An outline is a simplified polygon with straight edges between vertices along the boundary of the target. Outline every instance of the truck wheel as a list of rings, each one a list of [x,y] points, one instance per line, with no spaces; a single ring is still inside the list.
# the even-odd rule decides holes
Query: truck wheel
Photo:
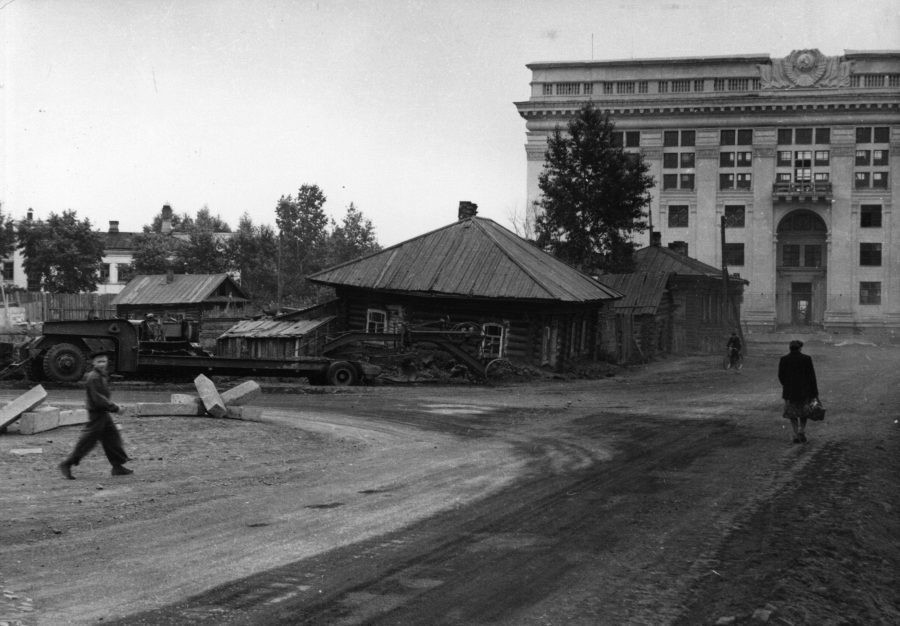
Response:
[[[353,365],[347,362],[339,361],[330,365],[327,374],[328,382],[334,386],[349,386],[357,384],[359,376]]]
[[[85,372],[87,360],[82,350],[70,343],[62,343],[52,346],[46,353],[43,360],[43,371],[50,380],[58,382],[76,382],[82,379]]]

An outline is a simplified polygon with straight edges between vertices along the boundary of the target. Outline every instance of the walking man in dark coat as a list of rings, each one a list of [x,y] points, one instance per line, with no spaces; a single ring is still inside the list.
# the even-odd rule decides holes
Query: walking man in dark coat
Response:
[[[790,420],[794,435],[793,442],[798,443],[806,442],[805,430],[807,418],[804,412],[804,406],[819,395],[816,376],[811,357],[800,352],[803,344],[800,340],[792,340],[789,345],[790,353],[780,358],[778,373],[778,378],[783,387],[782,397],[785,401],[785,405],[783,417]]]
[[[80,463],[81,459],[85,456],[100,442],[107,458],[112,466],[112,476],[129,475],[134,471],[123,466],[129,459],[123,448],[123,442],[110,414],[119,412],[119,407],[111,401],[107,371],[108,365],[108,357],[106,353],[95,353],[92,357],[92,369],[86,377],[86,404],[89,420],[71,454],[58,467],[65,478],[72,480],[71,467]]]

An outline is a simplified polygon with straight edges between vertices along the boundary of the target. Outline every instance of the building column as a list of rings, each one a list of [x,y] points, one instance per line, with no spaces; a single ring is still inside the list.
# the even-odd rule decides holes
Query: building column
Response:
[[[775,172],[776,132],[774,128],[754,129],[752,179],[753,194],[752,209],[748,208],[746,227],[748,231],[748,245],[745,251],[745,262],[749,284],[745,289],[742,310],[742,319],[747,326],[762,329],[774,329],[776,322],[776,294],[777,246],[772,196]]]
[[[885,324],[892,334],[900,334],[900,250],[900,219],[893,218],[893,208],[896,203],[895,199],[900,195],[900,150],[900,128],[894,127],[892,131],[890,149],[889,195],[885,196],[882,206],[882,226],[884,234],[883,257],[884,275],[886,279],[882,286],[882,297],[884,305],[884,316]]]
[[[824,324],[830,328],[853,327],[859,294],[859,287],[856,280],[858,261],[858,245],[854,245],[858,226],[852,223],[851,203],[854,186],[855,148],[855,127],[841,126],[832,128],[831,139],[831,167],[833,195],[827,244],[827,294]]]

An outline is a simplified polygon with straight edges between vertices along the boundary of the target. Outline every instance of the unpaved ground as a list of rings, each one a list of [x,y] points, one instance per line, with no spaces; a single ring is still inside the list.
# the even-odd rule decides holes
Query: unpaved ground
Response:
[[[76,482],[61,480],[54,466],[77,438],[77,427],[29,437],[0,435],[0,623],[318,623],[699,624],[768,618],[771,623],[899,623],[900,516],[897,348],[810,346],[829,413],[826,422],[810,426],[810,444],[792,446],[781,413],[773,372],[779,349],[756,346],[741,374],[717,370],[714,357],[670,359],[613,379],[490,388],[366,388],[340,394],[267,396],[266,424],[182,418],[121,419],[136,475],[114,480],[98,451],[81,464]],[[10,450],[37,446],[43,454],[15,455]]]

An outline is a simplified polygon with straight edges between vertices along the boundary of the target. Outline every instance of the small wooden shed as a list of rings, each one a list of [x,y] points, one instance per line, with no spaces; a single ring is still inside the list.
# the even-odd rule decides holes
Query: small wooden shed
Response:
[[[617,339],[617,360],[621,362],[646,361],[659,354],[672,352],[674,324],[674,300],[668,284],[674,274],[662,273],[634,272],[623,274],[605,274],[598,277],[599,281],[625,295],[614,303]]]

